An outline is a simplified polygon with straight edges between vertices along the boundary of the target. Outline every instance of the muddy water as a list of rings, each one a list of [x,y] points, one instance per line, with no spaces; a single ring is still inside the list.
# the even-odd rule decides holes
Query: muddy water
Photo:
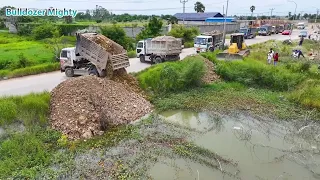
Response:
[[[219,155],[238,163],[237,168],[231,168],[227,165],[221,163],[219,169],[212,169],[203,165],[181,159],[176,160],[168,159],[164,159],[153,167],[149,172],[154,179],[175,179],[192,180],[199,179],[203,180],[212,179],[219,179],[270,180],[281,180],[285,179],[296,180],[302,180],[306,179],[311,180],[320,179],[320,154],[318,149],[320,148],[320,129],[317,125],[309,123],[301,123],[297,124],[293,123],[275,122],[275,121],[261,118],[257,119],[242,115],[232,116],[227,116],[215,115],[216,120],[212,121],[212,113],[198,113],[186,111],[168,111],[161,114],[167,121],[179,124],[203,132],[191,140],[198,145],[215,152]],[[237,177],[224,176],[221,170],[234,173]]]

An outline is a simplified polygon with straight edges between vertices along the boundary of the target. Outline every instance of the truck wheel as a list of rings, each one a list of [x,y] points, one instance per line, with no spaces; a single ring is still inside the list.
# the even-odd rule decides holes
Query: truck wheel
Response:
[[[140,57],[140,62],[144,63],[145,61],[145,56],[144,55],[140,55],[139,59]]]
[[[90,69],[89,74],[90,75],[94,76],[98,76],[99,75],[97,70],[96,67],[92,67],[94,68]]]
[[[154,63],[157,64],[162,63],[162,61],[161,57],[157,57],[154,59]]]
[[[74,77],[74,72],[73,68],[66,68],[65,71],[65,75],[68,77]]]

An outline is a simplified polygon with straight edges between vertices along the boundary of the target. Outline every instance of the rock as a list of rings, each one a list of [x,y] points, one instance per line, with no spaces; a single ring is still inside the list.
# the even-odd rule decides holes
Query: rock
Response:
[[[82,136],[84,139],[88,139],[92,138],[93,135],[91,131],[89,130],[85,132]]]

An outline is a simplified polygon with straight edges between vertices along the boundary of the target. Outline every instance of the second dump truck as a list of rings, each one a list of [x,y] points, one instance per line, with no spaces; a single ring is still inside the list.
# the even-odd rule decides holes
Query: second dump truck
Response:
[[[72,77],[76,75],[93,75],[101,77],[109,77],[113,75],[113,71],[126,68],[130,66],[128,55],[126,50],[120,45],[100,34],[96,33],[77,33],[76,36],[77,38],[76,47],[65,48],[61,50],[60,57],[60,66],[61,72],[65,72],[67,77]]]
[[[203,52],[214,51],[214,50],[222,45],[223,33],[222,33],[218,31],[213,31],[211,32],[207,32],[203,33],[195,38],[194,44],[194,48],[196,48],[196,52],[198,53]]]
[[[139,60],[142,62],[146,62],[148,59],[153,64],[161,63],[167,61],[173,61],[180,60],[180,54],[182,51],[182,43],[181,39],[178,39],[171,36],[160,36],[158,37],[145,39],[138,42],[136,49],[137,57],[141,59]]]

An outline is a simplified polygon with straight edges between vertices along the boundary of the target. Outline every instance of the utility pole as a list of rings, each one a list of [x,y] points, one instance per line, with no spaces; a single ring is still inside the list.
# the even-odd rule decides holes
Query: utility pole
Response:
[[[183,5],[183,24],[185,24],[185,21],[184,23],[185,19],[185,5],[187,1],[188,3],[188,0],[180,0],[180,3],[184,4]]]
[[[223,6],[223,16],[224,14],[224,4]]]
[[[272,16],[272,13],[275,8],[271,8],[270,11],[271,11],[270,18],[271,20]]]
[[[224,49],[225,44],[226,32],[226,21],[228,10],[228,4],[229,0],[227,0],[226,11],[224,18],[224,22],[223,33],[223,42],[222,46]]]
[[[319,9],[317,9],[316,18],[315,19],[315,23],[317,23],[318,13],[319,15]]]
[[[303,16],[303,12],[305,11],[300,11],[300,20],[301,20]]]

